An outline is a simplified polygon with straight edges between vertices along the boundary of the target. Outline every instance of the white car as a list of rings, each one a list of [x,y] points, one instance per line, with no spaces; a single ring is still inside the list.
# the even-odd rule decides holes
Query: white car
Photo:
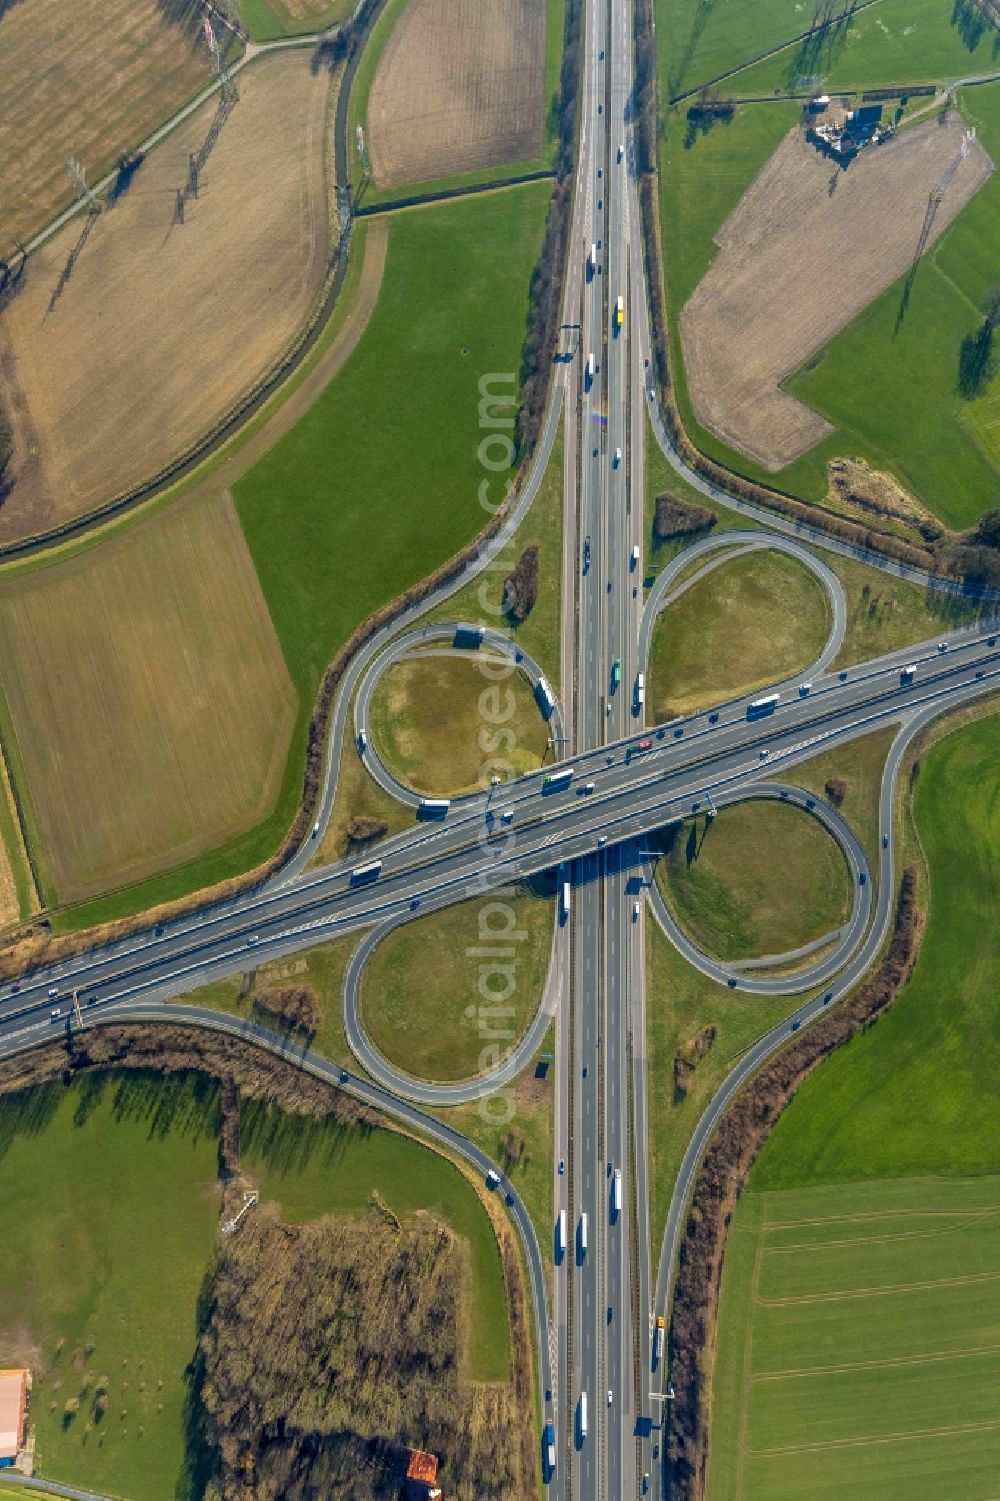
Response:
[[[612,1405],[613,1397],[612,1389],[608,1389],[607,1394],[607,1403],[609,1408]]]
[[[632,911],[632,921],[634,922],[638,921],[639,915],[639,903],[634,901]]]
[[[769,752],[767,748],[765,748],[760,751],[759,758],[762,762],[768,760]]]

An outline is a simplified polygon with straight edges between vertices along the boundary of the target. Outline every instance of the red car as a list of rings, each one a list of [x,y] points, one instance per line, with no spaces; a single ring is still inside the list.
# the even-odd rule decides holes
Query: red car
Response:
[[[638,742],[637,749],[640,751],[646,751],[652,748],[652,738],[645,738]]]

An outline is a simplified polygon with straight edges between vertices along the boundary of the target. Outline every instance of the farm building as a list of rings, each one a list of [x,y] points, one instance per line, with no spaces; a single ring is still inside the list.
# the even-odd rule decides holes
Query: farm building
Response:
[[[871,145],[877,145],[890,138],[894,132],[891,124],[882,122],[883,107],[879,104],[870,104],[847,112],[843,119],[820,123],[812,127],[808,133],[810,139],[821,149],[845,164],[851,161],[860,151]]]
[[[436,1483],[437,1477],[438,1461],[437,1457],[423,1451],[411,1450],[408,1464],[406,1494],[409,1501],[439,1501],[443,1493]]]
[[[24,1442],[27,1407],[28,1371],[24,1369],[0,1369],[0,1467],[12,1467]]]

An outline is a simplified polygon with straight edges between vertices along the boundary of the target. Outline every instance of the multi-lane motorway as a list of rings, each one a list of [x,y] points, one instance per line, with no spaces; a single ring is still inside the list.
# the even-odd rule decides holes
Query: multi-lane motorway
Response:
[[[510,1185],[502,1185],[524,1243],[534,1304],[543,1412],[556,1429],[556,1468],[547,1477],[551,1495],[611,1499],[658,1491],[663,1478],[656,1457],[665,1370],[652,1371],[651,1321],[666,1305],[683,1206],[706,1141],[727,1100],[767,1054],[848,990],[877,955],[890,923],[893,897],[892,800],[895,776],[911,736],[934,715],[1000,688],[1000,647],[994,625],[980,624],[843,672],[830,669],[843,641],[847,608],[836,576],[801,544],[804,530],[775,519],[688,475],[697,486],[784,534],[734,533],[696,544],[643,595],[643,447],[645,415],[674,464],[648,379],[649,339],[635,183],[630,168],[631,0],[587,0],[579,162],[563,317],[573,331],[573,358],[560,365],[534,465],[502,531],[458,577],[365,644],[346,673],[334,713],[317,833],[277,878],[257,889],[3,985],[0,989],[0,1055],[36,1045],[80,1024],[132,1017],[217,1027],[289,1056],[288,1042],[253,1024],[169,1002],[213,978],[356,931],[369,930],[348,970],[345,991],[347,1036],[364,1072],[343,1071],[302,1051],[293,1060],[463,1154],[485,1176],[493,1166],[478,1149],[419,1109],[488,1094],[520,1072],[554,1018],[558,1034],[554,1205],[568,1214],[568,1253],[551,1268],[551,1298],[540,1248],[525,1208]],[[827,809],[817,808],[843,843],[857,886],[854,914],[829,954],[784,980],[688,954],[739,992],[784,989],[805,994],[799,1010],[740,1059],[703,1116],[682,1164],[653,1285],[646,1173],[646,1099],[643,929],[649,871],[641,836],[675,818],[759,789],[767,795],[805,798],[784,784],[795,763],[887,724],[899,728],[882,784],[879,879],[870,880],[860,845]],[[563,415],[567,440],[562,701],[551,722],[570,774],[546,785],[551,769],[453,802],[442,821],[420,822],[371,851],[378,868],[359,881],[346,861],[307,870],[332,807],[342,752],[351,735],[383,784],[413,806],[416,796],[398,785],[361,739],[374,682],[401,653],[449,640],[451,626],[418,627],[417,619],[490,563],[531,504]],[[411,1079],[382,1059],[364,1036],[356,994],[365,958],[384,933],[403,922],[555,866],[573,886],[570,919],[558,929],[545,997],[530,1031],[495,1072],[469,1083],[442,1087]],[[774,687],[781,700],[764,714],[745,697],[647,730],[633,684],[646,664],[655,614],[672,598],[676,574],[704,555],[699,577],[729,548],[768,545],[793,552],[818,572],[830,603],[831,636],[814,666]],[[489,631],[478,650],[514,653],[500,632]],[[530,681],[537,682],[536,664],[521,661]]]

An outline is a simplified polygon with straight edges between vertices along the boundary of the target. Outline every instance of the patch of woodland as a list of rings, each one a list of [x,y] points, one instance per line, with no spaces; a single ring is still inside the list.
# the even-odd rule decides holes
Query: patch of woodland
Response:
[[[665,491],[656,497],[654,527],[655,534],[658,540],[663,542],[709,530],[716,524],[717,518],[714,512],[708,507],[684,500]]]
[[[539,577],[539,547],[535,544],[529,544],[522,551],[511,573],[505,577],[503,592],[503,606],[505,614],[514,622],[521,623],[526,619],[537,600]]]
[[[315,993],[309,985],[264,987],[253,992],[254,1006],[291,1030],[300,1030],[311,1035],[317,1031],[321,1020],[321,1010]]]
[[[410,1447],[437,1454],[445,1494],[463,1501],[527,1494],[516,1435],[519,1425],[508,1386],[474,1386],[463,1378],[461,1355],[468,1271],[464,1247],[447,1227],[423,1215],[399,1223],[376,1209],[359,1221],[326,1218],[303,1225],[283,1225],[268,1205],[226,1242],[210,1287],[206,1325],[200,1341],[200,1399],[206,1415],[205,1433],[214,1463],[213,1489],[220,1501],[300,1501],[332,1494],[347,1501],[373,1501],[400,1495]]]

